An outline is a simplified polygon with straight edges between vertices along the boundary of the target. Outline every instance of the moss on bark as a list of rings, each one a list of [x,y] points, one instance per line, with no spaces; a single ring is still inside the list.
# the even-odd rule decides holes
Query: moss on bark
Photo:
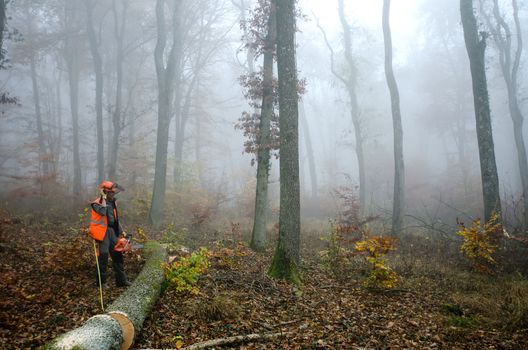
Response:
[[[267,274],[271,277],[284,279],[291,283],[296,284],[300,284],[301,280],[297,265],[293,259],[289,258],[282,246],[278,246],[276,250],[270,267]]]

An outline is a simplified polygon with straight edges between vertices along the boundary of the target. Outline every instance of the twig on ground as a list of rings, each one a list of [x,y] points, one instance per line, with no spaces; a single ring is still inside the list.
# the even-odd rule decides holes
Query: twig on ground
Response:
[[[185,347],[179,350],[194,350],[212,348],[210,347],[229,345],[237,343],[244,343],[258,341],[269,341],[279,337],[286,336],[292,334],[291,332],[281,332],[277,333],[250,334],[221,338],[206,341],[198,343]],[[160,350],[158,349],[142,349],[145,350]],[[166,350],[177,350],[175,349],[163,349]]]
[[[270,330],[273,329],[280,327],[282,327],[300,322],[303,319],[295,319],[297,320],[292,320],[283,322],[273,325],[268,324],[264,322],[259,322],[260,325],[265,328]]]

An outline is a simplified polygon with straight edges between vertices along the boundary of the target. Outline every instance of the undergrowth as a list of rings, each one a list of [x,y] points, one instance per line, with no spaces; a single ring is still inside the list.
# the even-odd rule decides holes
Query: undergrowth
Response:
[[[205,248],[201,248],[198,252],[194,252],[188,257],[182,257],[171,264],[165,264],[164,266],[165,282],[164,289],[171,288],[175,290],[179,293],[183,293],[198,294],[199,290],[197,285],[200,275],[204,273],[210,266],[209,257],[209,251]]]

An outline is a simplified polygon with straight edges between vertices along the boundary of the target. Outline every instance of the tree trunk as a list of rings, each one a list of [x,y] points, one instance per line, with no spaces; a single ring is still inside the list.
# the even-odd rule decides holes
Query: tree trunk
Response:
[[[400,106],[400,100],[398,88],[393,72],[392,61],[392,42],[389,18],[390,16],[390,0],[384,0],[383,7],[383,27],[385,50],[385,73],[391,97],[391,108],[393,121],[394,141],[394,160],[395,164],[394,185],[393,210],[392,221],[392,231],[394,235],[402,234],[405,199],[404,201],[404,185],[405,187],[404,174],[403,141],[403,133]]]
[[[183,162],[183,152],[185,140],[185,134],[186,128],[190,115],[192,100],[192,93],[193,93],[198,80],[199,71],[196,71],[190,83],[185,96],[183,106],[180,106],[181,102],[181,97],[177,105],[176,103],[174,108],[178,108],[178,112],[175,115],[175,146],[174,153],[175,157],[174,176],[174,182],[176,185],[180,184],[182,180]]]
[[[182,46],[180,38],[181,22],[180,17],[181,0],[177,0],[174,5],[172,17],[172,21],[173,41],[168,58],[167,65],[164,64],[164,56],[166,44],[167,45],[164,10],[165,0],[157,0],[156,6],[157,32],[158,36],[155,51],[155,61],[158,84],[158,122],[154,184],[151,207],[149,214],[149,222],[153,225],[157,227],[161,225],[164,218],[163,209],[165,202],[168,145],[170,121],[172,116],[171,105],[173,99],[176,65],[181,60]]]
[[[62,147],[62,136],[63,132],[62,117],[62,98],[61,94],[62,78],[62,70],[59,70],[58,77],[55,83],[56,105],[55,111],[56,121],[54,126],[52,129],[54,132],[54,138],[53,147],[50,147],[50,151],[52,155],[52,172],[56,176],[59,166],[60,158]]]
[[[0,0],[0,62],[2,62],[5,56],[4,53],[3,43],[4,33],[6,21],[6,1],[4,0]]]
[[[352,53],[352,42],[349,23],[347,22],[344,10],[344,0],[339,0],[338,7],[340,21],[343,29],[344,38],[345,58],[347,63],[347,67],[350,71],[347,78],[344,81],[348,92],[351,105],[351,117],[354,127],[356,148],[355,149],[358,163],[359,181],[359,198],[361,211],[364,212],[366,205],[366,176],[364,150],[364,137],[360,117],[360,113],[356,90],[357,82],[357,68]]]
[[[124,49],[124,37],[126,26],[128,4],[128,0],[125,0],[123,4],[123,10],[120,23],[117,9],[116,0],[112,0],[112,10],[114,18],[114,32],[117,45],[116,46],[116,72],[117,76],[116,89],[116,95],[115,110],[112,117],[113,133],[111,143],[109,169],[108,171],[110,180],[116,178],[116,172],[118,160],[119,143],[122,125],[122,115],[123,75]]]
[[[473,0],[460,0],[460,5],[461,17],[466,47],[470,63],[476,122],[477,136],[479,151],[482,183],[484,204],[484,214],[486,223],[495,212],[500,215],[501,209],[498,175],[496,166],[489,102],[485,68],[485,59],[486,37],[479,37],[477,24],[475,16],[473,12]]]
[[[67,1],[65,7],[65,17],[66,31],[67,35],[65,41],[65,58],[69,80],[70,100],[70,105],[72,121],[72,137],[73,159],[73,203],[76,207],[80,200],[82,188],[82,180],[79,143],[79,127],[78,123],[79,117],[79,89],[80,69],[79,54],[81,49],[79,44],[79,40],[77,30],[74,25],[78,18],[76,7],[76,1]]]
[[[279,238],[269,273],[271,277],[283,278],[295,283],[299,282],[298,267],[300,260],[300,198],[299,175],[298,124],[298,85],[295,52],[295,32],[296,28],[295,19],[295,0],[275,0],[277,15],[277,54],[279,89],[280,160],[280,202],[279,225]]]
[[[312,140],[309,125],[307,120],[304,106],[301,102],[300,106],[300,119],[302,127],[302,130],[304,130],[305,140],[308,162],[311,184],[311,193],[312,199],[317,199],[318,196],[317,191],[317,177],[315,160]]]
[[[516,0],[512,0],[513,13],[516,29],[515,37],[517,37],[517,48],[512,63],[512,34],[509,26],[500,13],[499,8],[498,1],[494,0],[493,13],[497,24],[496,28],[494,28],[488,15],[485,15],[488,26],[491,32],[500,54],[500,61],[501,71],[507,88],[509,113],[513,123],[514,130],[514,138],[517,151],[517,157],[522,188],[523,206],[524,208],[523,223],[524,228],[528,225],[528,163],[526,149],[523,134],[524,117],[519,106],[518,95],[518,86],[517,81],[521,55],[523,46],[522,33],[518,16],[518,8]]]
[[[128,132],[128,146],[131,151],[135,151],[136,139],[136,124],[135,117],[133,116],[131,117],[130,118],[130,122]],[[129,175],[129,186],[132,188],[136,188],[137,176],[137,172],[135,168],[133,168]]]
[[[26,18],[27,31],[26,34],[28,37],[28,42],[30,70],[30,75],[32,83],[32,89],[37,131],[38,155],[38,160],[39,168],[38,177],[45,178],[50,174],[49,159],[44,132],[43,127],[41,103],[39,90],[36,57],[38,48],[36,46],[37,43],[33,40],[34,32],[34,18],[31,13],[30,3],[25,3],[24,10]],[[43,191],[44,187],[41,187],[41,191]]]
[[[95,89],[96,129],[97,131],[97,180],[100,184],[104,179],[104,146],[103,123],[103,65],[93,21],[93,15],[95,4],[90,0],[85,0],[87,15],[86,21],[89,43],[93,61],[95,76],[95,80],[96,84]]]
[[[251,243],[251,248],[257,251],[262,251],[266,249],[267,235],[268,190],[268,184],[270,165],[271,121],[274,110],[273,101],[274,97],[273,88],[273,71],[276,37],[277,36],[276,29],[277,25],[276,14],[276,9],[272,3],[268,23],[268,31],[264,51],[263,74],[263,97],[260,118],[258,138],[256,189],[254,220]]]
[[[141,329],[145,319],[154,305],[160,294],[164,278],[162,263],[166,261],[167,254],[166,249],[156,242],[148,242],[145,247],[147,259],[141,272],[130,287],[108,307],[106,314],[97,315],[87,320],[84,325],[62,335],[43,348],[49,350],[85,350],[128,349]]]
[[[38,77],[36,67],[35,56],[34,52],[31,52],[30,63],[31,76],[35,110],[37,128],[39,151],[39,161],[40,175],[45,178],[50,174],[50,167],[49,158],[44,135],[41,108],[38,84]]]

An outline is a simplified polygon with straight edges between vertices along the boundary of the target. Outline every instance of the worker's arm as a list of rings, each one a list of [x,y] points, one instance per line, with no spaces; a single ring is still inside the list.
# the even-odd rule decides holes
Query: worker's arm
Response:
[[[107,210],[106,201],[103,199],[101,203],[102,204],[96,203],[92,203],[92,208],[100,215],[106,216],[107,214]]]

